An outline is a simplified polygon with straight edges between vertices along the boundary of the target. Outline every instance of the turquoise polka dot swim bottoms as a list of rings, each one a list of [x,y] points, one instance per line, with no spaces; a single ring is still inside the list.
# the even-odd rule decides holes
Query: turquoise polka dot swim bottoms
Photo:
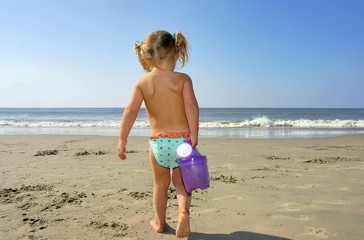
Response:
[[[153,154],[155,158],[159,165],[168,168],[172,168],[179,167],[179,161],[180,159],[176,157],[176,150],[178,146],[189,139],[189,133],[173,133],[159,132],[155,132],[150,136],[149,141]]]

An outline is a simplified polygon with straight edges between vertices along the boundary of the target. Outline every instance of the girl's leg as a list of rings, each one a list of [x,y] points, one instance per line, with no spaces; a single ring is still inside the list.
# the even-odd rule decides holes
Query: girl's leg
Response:
[[[154,156],[151,148],[150,147],[149,154],[152,168],[153,172],[154,187],[153,196],[153,204],[156,218],[150,222],[151,226],[153,227],[156,232],[163,232],[164,230],[166,214],[167,198],[167,193],[169,185],[171,180],[170,175],[170,169],[160,166],[157,162]]]
[[[179,238],[188,237],[190,233],[190,229],[189,214],[191,199],[191,194],[188,194],[185,189],[182,178],[181,172],[179,166],[178,168],[174,168],[173,171],[172,181],[176,189],[179,208],[179,215],[178,224],[176,232],[176,237]]]

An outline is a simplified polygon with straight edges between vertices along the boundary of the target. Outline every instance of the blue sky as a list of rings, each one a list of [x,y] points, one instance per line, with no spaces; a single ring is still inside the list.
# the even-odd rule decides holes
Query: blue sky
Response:
[[[135,1],[27,0],[0,0],[0,107],[125,107],[129,99],[133,83],[144,74],[132,47],[136,40],[141,41],[148,32],[162,29],[172,32],[179,30],[185,32],[191,48],[191,61],[180,71],[189,74],[193,80],[196,94],[201,107],[341,107],[364,108],[364,1],[358,0],[341,1],[329,0],[317,0],[295,1],[290,0],[210,1],[201,0],[171,1]]]

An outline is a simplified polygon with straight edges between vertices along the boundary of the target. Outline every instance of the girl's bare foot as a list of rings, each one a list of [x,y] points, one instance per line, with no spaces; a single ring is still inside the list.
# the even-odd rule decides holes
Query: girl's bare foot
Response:
[[[177,238],[181,238],[188,237],[190,234],[190,230],[189,213],[187,212],[182,212],[179,217],[179,220],[176,232],[176,236]]]
[[[155,219],[153,220],[152,221],[151,219],[150,224],[156,232],[160,233],[164,231],[164,224],[161,223]]]

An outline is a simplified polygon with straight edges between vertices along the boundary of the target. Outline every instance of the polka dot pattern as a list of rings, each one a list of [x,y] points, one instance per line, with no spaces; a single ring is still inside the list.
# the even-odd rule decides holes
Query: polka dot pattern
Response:
[[[181,135],[176,135],[176,133],[173,133],[172,138],[171,138],[165,135],[169,133],[164,133],[163,137],[159,135],[157,136],[153,136],[153,135],[149,138],[149,142],[153,152],[155,158],[159,165],[160,165],[167,168],[174,168],[179,166],[179,161],[180,159],[176,157],[176,151],[177,147],[185,141],[188,140],[189,136],[184,133],[180,134]]]

